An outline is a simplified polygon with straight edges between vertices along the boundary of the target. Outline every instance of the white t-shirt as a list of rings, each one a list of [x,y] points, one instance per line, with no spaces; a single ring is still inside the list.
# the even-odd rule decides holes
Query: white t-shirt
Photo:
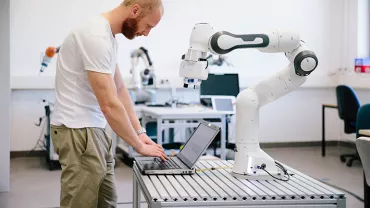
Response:
[[[81,26],[72,30],[66,38],[60,48],[56,68],[56,77],[55,82],[56,100],[51,121],[51,125],[64,125],[70,128],[96,127],[105,128],[107,122],[101,110],[96,97],[88,80],[88,71],[92,71],[109,74],[113,77],[116,69],[117,49],[118,44],[112,33],[110,24],[104,17],[99,15],[91,19]]]

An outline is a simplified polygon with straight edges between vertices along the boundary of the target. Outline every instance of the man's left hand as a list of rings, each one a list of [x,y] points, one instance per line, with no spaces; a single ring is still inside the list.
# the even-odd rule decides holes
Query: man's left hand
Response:
[[[164,148],[160,145],[151,140],[145,133],[143,133],[139,135],[139,139],[143,142],[148,145],[153,145],[159,147],[162,151],[163,149]],[[165,157],[166,159],[170,159],[166,156]]]
[[[146,144],[151,145],[156,145],[160,147],[161,149],[162,147],[153,141],[144,133],[139,135],[140,140]]]

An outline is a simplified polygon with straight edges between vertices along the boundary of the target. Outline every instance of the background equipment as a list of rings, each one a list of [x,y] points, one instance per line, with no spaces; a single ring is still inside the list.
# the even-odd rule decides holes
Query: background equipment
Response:
[[[147,103],[154,102],[156,98],[154,89],[156,88],[156,77],[154,69],[153,64],[148,53],[148,50],[143,47],[138,48],[140,49],[134,50],[131,54],[131,68],[130,72],[132,75],[131,84],[132,88],[130,92],[131,97],[134,103],[138,104],[139,103]],[[138,70],[139,59],[141,59],[145,65],[145,70]]]
[[[48,65],[56,53],[59,53],[60,45],[59,47],[49,46],[45,51],[44,55],[42,59],[40,73],[44,72],[44,71],[48,66]]]

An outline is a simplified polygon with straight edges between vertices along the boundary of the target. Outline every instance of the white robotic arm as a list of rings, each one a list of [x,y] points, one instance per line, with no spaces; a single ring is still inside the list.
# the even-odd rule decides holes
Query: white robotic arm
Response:
[[[186,88],[193,84],[195,89],[200,85],[202,80],[206,80],[208,76],[208,64],[205,58],[208,52],[215,54],[226,54],[236,49],[249,48],[254,48],[266,53],[273,53],[284,52],[291,64],[270,77],[244,90],[238,95],[236,103],[236,138],[235,159],[233,169],[233,175],[240,178],[257,179],[271,179],[278,178],[283,179],[284,175],[277,166],[275,161],[259,147],[259,108],[283,96],[301,86],[306,80],[307,76],[315,70],[318,64],[317,56],[309,49],[296,33],[274,31],[267,34],[250,34],[236,35],[225,31],[215,32],[209,24],[203,23],[194,25],[190,40],[190,46],[187,53],[183,55],[179,75],[184,78],[184,87]]]
[[[156,85],[155,81],[155,77],[154,68],[151,60],[149,56],[148,52],[144,47],[140,47],[139,49],[132,52],[131,57],[131,65],[132,67],[130,72],[132,73],[132,84],[134,88],[139,89],[143,87],[148,85],[150,79],[153,79],[153,85]],[[143,61],[146,67],[145,69],[141,71],[137,69],[138,63],[140,57]]]
[[[131,53],[131,68],[130,72],[132,75],[131,84],[133,89],[129,90],[131,97],[133,102],[138,103],[150,103],[156,101],[155,94],[155,90],[148,89],[150,82],[151,78],[153,82],[153,88],[156,88],[156,78],[154,70],[153,64],[149,56],[148,51],[144,47],[140,47],[140,48],[136,50]],[[139,59],[143,59],[142,60],[145,66],[145,70],[139,70],[138,65]]]
[[[39,76],[48,66],[48,65],[54,56],[55,54],[59,53],[60,47],[61,46],[56,47],[52,46],[50,46],[46,49],[41,62],[41,67],[39,72]]]

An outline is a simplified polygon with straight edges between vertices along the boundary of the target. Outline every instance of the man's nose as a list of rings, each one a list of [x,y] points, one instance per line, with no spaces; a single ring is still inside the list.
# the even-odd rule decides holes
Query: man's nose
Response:
[[[145,31],[144,32],[144,36],[148,36],[150,32],[150,29],[149,29]]]

